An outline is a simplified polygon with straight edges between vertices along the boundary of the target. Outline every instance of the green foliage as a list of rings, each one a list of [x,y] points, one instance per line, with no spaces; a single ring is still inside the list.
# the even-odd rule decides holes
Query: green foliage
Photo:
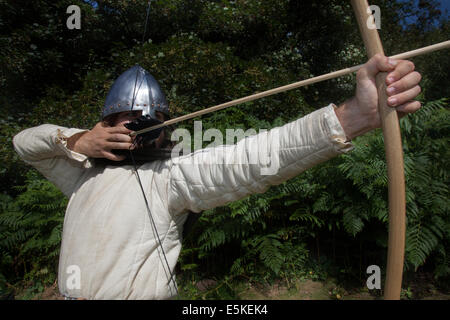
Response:
[[[448,98],[427,103],[414,117],[405,118],[405,138],[408,142],[407,146],[408,152],[412,154],[411,158],[405,165],[408,189],[407,203],[408,215],[407,244],[406,243],[407,261],[416,269],[424,263],[434,250],[438,255],[446,266],[445,257],[449,254],[448,249],[449,211],[449,202],[448,193],[449,177],[446,169],[446,160],[449,154],[448,146],[449,124]],[[437,263],[436,268],[443,271],[445,267]],[[440,272],[439,276],[450,275],[448,272]],[[432,137],[432,140],[427,137]]]
[[[44,284],[50,284],[55,281],[64,213],[67,201],[64,195],[49,182],[38,175],[34,171],[30,171],[27,176],[26,185],[18,187],[23,192],[14,199],[7,195],[0,194],[0,246],[1,258],[0,263],[2,276],[11,279],[23,279],[25,283],[31,281],[37,289],[42,289]]]

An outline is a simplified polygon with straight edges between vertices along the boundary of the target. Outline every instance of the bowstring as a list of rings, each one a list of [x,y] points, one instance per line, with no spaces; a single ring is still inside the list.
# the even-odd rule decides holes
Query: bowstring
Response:
[[[178,292],[177,285],[166,256],[159,234],[157,230],[156,224],[151,213],[148,202],[137,168],[132,152],[129,150],[133,165],[136,176],[140,186],[141,191],[143,195],[145,204],[146,204],[146,208],[150,219],[153,231],[156,236],[159,246],[163,255],[166,266],[169,273],[169,275],[165,274],[168,278],[168,283],[169,285],[172,280],[177,295],[178,297]]]
[[[179,296],[177,285],[166,256],[161,239],[157,230],[156,224],[153,218],[143,186],[140,178],[135,160],[133,154],[131,150],[132,146],[129,149],[129,151],[135,173],[146,205],[147,212],[149,216],[154,235],[156,235],[157,240],[163,256],[165,264],[169,273],[169,274],[166,273],[168,280],[169,289],[172,291],[170,287],[170,282],[173,282],[177,297]],[[148,21],[150,10],[151,0],[149,0],[148,3],[146,16],[143,36],[142,38],[141,45],[145,44],[144,43]],[[133,92],[133,96],[131,108],[132,112],[134,105],[137,94],[136,89],[139,72],[139,68],[136,63],[137,68],[135,82]],[[133,145],[136,146],[136,139]]]

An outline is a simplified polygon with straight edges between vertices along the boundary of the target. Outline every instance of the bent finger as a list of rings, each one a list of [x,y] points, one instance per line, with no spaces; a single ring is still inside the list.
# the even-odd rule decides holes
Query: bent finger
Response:
[[[103,154],[103,156],[107,159],[114,161],[121,161],[125,160],[126,156],[124,155],[118,155],[111,152],[105,151]]]
[[[421,108],[421,102],[419,101],[409,101],[397,107],[396,108],[396,109],[399,114],[399,116],[401,115],[403,116],[408,114],[413,113],[417,111]]]
[[[133,143],[123,142],[111,142],[107,144],[107,149],[112,150],[110,149],[114,149],[133,150],[134,149],[134,145]]]
[[[387,75],[386,79],[386,83],[389,85],[399,80],[409,73],[410,73],[415,70],[415,65],[411,61],[405,60],[399,60],[397,65],[394,70]]]
[[[406,91],[399,94],[397,94],[388,98],[388,105],[392,107],[396,107],[401,105],[411,100],[413,100],[419,95],[421,91],[421,87],[417,85],[416,86]]]
[[[115,133],[108,136],[107,141],[114,142],[127,142],[131,143],[132,141],[132,137],[128,136],[130,135],[119,133]]]
[[[116,133],[129,134],[134,131],[129,129],[122,125],[122,126],[109,127],[108,130],[108,132],[112,133]]]
[[[420,83],[420,82],[422,78],[421,74],[415,71],[408,74],[399,80],[395,82],[388,86],[387,91],[388,95],[391,96],[395,94],[398,94],[413,88]]]

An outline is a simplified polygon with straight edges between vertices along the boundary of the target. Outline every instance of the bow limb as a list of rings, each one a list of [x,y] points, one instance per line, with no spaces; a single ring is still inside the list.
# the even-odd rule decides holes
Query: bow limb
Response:
[[[399,300],[401,291],[402,279],[404,260],[406,217],[406,207],[405,188],[404,165],[402,145],[398,116],[395,108],[388,107],[387,102],[386,84],[385,80],[388,73],[380,72],[376,78],[376,83],[378,90],[378,107],[381,120],[384,139],[388,176],[389,221],[389,234],[387,263],[384,298],[387,300]],[[368,57],[370,58],[376,54],[380,54],[384,55],[384,50],[377,29],[370,29],[367,25],[367,20],[369,16],[367,12],[369,7],[367,0],[351,0],[352,6],[354,10],[362,37],[365,45]]]

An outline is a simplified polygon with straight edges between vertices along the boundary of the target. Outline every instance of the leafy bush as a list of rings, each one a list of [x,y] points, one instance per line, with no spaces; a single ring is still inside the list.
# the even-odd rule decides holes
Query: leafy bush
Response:
[[[30,171],[27,175],[26,185],[17,188],[23,192],[14,199],[9,196],[2,194],[0,198],[1,209],[0,214],[0,246],[1,258],[0,263],[2,276],[13,281],[24,280],[19,284],[25,286],[31,284],[34,288],[42,290],[44,285],[48,285],[55,281],[61,238],[62,226],[67,199],[56,187],[34,171]]]

